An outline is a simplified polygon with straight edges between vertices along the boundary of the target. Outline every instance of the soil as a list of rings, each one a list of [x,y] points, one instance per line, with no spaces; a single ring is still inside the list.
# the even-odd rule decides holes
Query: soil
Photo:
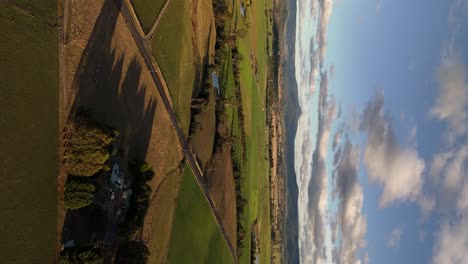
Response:
[[[207,183],[210,194],[213,199],[229,238],[236,251],[237,249],[237,230],[236,207],[235,182],[233,174],[233,169],[231,155],[231,146],[228,144],[223,144],[220,151],[214,155],[211,165],[208,168],[206,174]]]
[[[66,48],[66,67],[61,71],[66,74],[66,85],[60,90],[60,106],[59,113],[61,137],[61,144],[66,133],[65,128],[66,121],[75,111],[79,107],[89,110],[95,119],[119,131],[117,142],[125,160],[146,160],[155,169],[155,176],[150,185],[154,193],[163,179],[169,172],[178,167],[183,155],[174,130],[150,74],[125,22],[115,2],[111,0],[100,0],[94,1],[74,0],[71,9],[71,26],[68,44]],[[58,206],[59,211],[58,228],[58,241],[60,241],[65,212],[61,199]],[[63,194],[63,187],[66,180],[66,170],[62,164],[59,173],[58,182],[59,193]],[[145,227],[143,234],[147,231]]]

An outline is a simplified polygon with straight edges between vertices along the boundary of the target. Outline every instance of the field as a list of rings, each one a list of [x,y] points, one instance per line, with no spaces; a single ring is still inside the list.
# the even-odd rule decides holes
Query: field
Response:
[[[234,12],[233,23],[237,29],[245,28],[244,19],[249,26],[247,36],[238,40],[238,49],[244,59],[239,65],[241,73],[240,81],[243,111],[244,115],[244,126],[246,137],[246,160],[240,162],[242,173],[242,192],[244,197],[248,202],[242,223],[247,233],[244,242],[245,247],[239,263],[249,263],[251,242],[250,230],[255,221],[257,221],[260,235],[260,256],[259,263],[271,263],[270,219],[269,182],[269,164],[267,154],[267,134],[265,130],[266,122],[266,105],[265,107],[267,68],[267,33],[269,26],[265,12],[267,8],[266,0],[253,1],[251,6],[246,9],[246,18],[241,19],[239,7],[236,3],[233,7]],[[233,113],[233,133],[236,134],[237,125]],[[241,157],[237,154],[237,158]]]
[[[13,4],[0,3],[0,30],[2,34],[0,45],[0,68],[2,75],[0,82],[0,103],[2,110],[0,117],[0,162],[2,182],[0,187],[2,208],[0,212],[0,228],[2,236],[0,247],[3,263],[54,263],[55,253],[57,204],[56,179],[57,175],[58,101],[58,41],[57,30],[54,26],[56,19],[56,1],[6,1]]]
[[[209,206],[190,169],[187,166],[183,174],[183,179],[176,208],[172,230],[172,235],[168,255],[168,263],[232,263],[233,260],[228,247],[224,239],[215,222],[214,217]]]
[[[136,14],[141,24],[142,28],[145,33],[148,33],[164,5],[167,0],[131,0],[133,6]]]
[[[191,27],[191,22],[190,18],[192,14],[190,8],[190,0],[180,0],[172,2],[158,28],[152,41],[152,51],[162,71],[170,92],[174,108],[182,128],[184,132],[188,132],[190,120],[190,101],[192,97],[195,79],[196,66],[194,62],[194,53],[192,48]]]
[[[202,168],[207,164],[213,153],[215,133],[216,131],[216,124],[215,107],[216,101],[215,94],[212,90],[209,97],[207,106],[205,108],[201,109],[199,114],[194,116],[194,120],[201,125],[200,130],[195,133],[190,143],[192,149],[196,154]]]
[[[149,241],[148,247],[150,251],[150,256],[148,262],[149,264],[162,263],[166,262],[168,248],[170,240],[174,213],[177,203],[178,190],[180,186],[181,175],[178,170],[175,170],[170,173],[167,176],[161,183],[156,192],[155,199],[151,202],[155,204],[155,210],[152,214],[153,218],[151,229],[150,237],[144,239]],[[164,215],[166,217],[159,217]]]

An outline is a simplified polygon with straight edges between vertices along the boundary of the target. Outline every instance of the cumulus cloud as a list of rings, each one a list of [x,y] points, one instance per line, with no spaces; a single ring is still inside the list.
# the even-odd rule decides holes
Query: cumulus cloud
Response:
[[[307,227],[309,233],[301,252],[301,263],[319,263],[319,261],[326,260],[328,256],[325,252],[332,250],[326,248],[327,239],[331,240],[332,234],[326,234],[327,230],[332,231],[330,228],[325,227],[327,217],[328,199],[328,176],[326,162],[327,151],[330,139],[331,129],[331,123],[335,120],[337,113],[337,107],[334,98],[328,96],[327,73],[322,73],[319,96],[319,105],[318,109],[319,115],[316,148],[313,152],[312,156],[311,173],[310,181],[308,187],[308,212]]]
[[[364,163],[367,169],[369,178],[374,182],[381,184],[383,188],[383,192],[380,201],[380,206],[385,207],[394,202],[408,200],[413,201],[417,199],[421,191],[423,183],[423,172],[425,168],[425,164],[424,160],[420,158],[416,150],[409,147],[403,147],[398,144],[393,127],[392,122],[384,113],[384,98],[383,93],[379,93],[372,101],[368,103],[361,115],[360,130],[368,135],[364,153]]]
[[[468,258],[468,252],[467,248],[468,244],[468,216],[465,215],[452,223],[448,221],[444,223],[440,231],[437,236],[437,242],[434,248],[434,253],[433,260],[435,264],[458,264],[465,263]]]
[[[387,240],[387,245],[389,248],[393,248],[398,247],[399,244],[401,239],[402,233],[402,232],[401,228],[397,227],[394,229],[393,229],[389,236]]]
[[[468,162],[468,143],[467,132],[468,114],[467,110],[468,104],[468,83],[466,78],[467,68],[460,59],[461,55],[456,45],[459,32],[463,24],[468,13],[468,1],[455,0],[449,10],[448,21],[449,37],[442,52],[442,60],[437,71],[437,77],[439,82],[438,93],[434,104],[429,113],[432,117],[444,122],[447,126],[444,138],[445,144],[439,153],[434,154],[430,171],[434,184],[442,186],[434,197],[437,207],[443,214],[444,223],[437,235],[433,252],[433,263],[438,264],[447,264],[464,263],[468,258],[468,174],[466,166]]]
[[[467,131],[468,115],[467,111],[468,101],[468,84],[466,78],[466,68],[459,60],[457,55],[447,58],[440,66],[438,70],[439,90],[439,94],[435,103],[430,112],[432,116],[440,120],[444,120],[449,122],[455,133],[462,134]]]
[[[358,180],[359,152],[359,148],[352,144],[348,137],[339,147],[340,151],[336,151],[334,159],[337,161],[333,171],[333,177],[334,183],[333,196],[338,199],[337,221],[341,238],[341,242],[339,248],[335,250],[334,257],[337,263],[355,263],[358,261],[357,256],[358,251],[366,246],[365,237],[367,229],[367,223],[366,218],[362,213],[362,208],[364,197],[362,188]],[[366,261],[364,256],[364,262]]]
[[[326,53],[327,45],[327,37],[328,25],[330,17],[332,13],[333,5],[333,1],[331,0],[319,0],[320,10],[319,19],[318,24],[319,22],[319,29],[317,32],[317,37],[319,48],[318,47],[319,51],[318,50],[320,61],[320,67],[324,66],[323,65],[324,59]]]

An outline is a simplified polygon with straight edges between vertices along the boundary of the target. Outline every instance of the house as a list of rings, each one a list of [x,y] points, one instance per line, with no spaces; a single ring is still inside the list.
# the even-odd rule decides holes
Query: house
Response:
[[[123,189],[123,176],[120,171],[119,166],[118,164],[114,164],[112,168],[112,172],[110,180],[110,185],[121,190]]]
[[[74,240],[70,240],[62,244],[62,250],[69,248],[71,248],[75,247],[75,243]]]

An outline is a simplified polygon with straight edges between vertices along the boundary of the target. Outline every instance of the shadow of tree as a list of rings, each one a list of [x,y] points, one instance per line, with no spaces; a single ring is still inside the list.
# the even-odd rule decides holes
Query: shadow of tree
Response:
[[[104,0],[102,8],[94,26],[93,31],[80,60],[79,66],[73,81],[73,87],[78,92],[73,105],[73,109],[81,108],[89,110],[95,120],[116,129],[120,133],[116,143],[122,151],[122,158],[127,161],[132,160],[145,160],[151,138],[157,103],[154,97],[147,96],[146,87],[142,80],[142,72],[145,65],[141,65],[142,59],[138,60],[135,54],[131,52],[128,43],[131,39],[122,39],[120,35],[116,38],[117,26],[125,26],[120,15],[121,0]],[[61,240],[75,239],[75,244],[89,243],[91,238],[89,221],[82,221],[84,216],[91,214],[90,210],[68,210],[66,216]]]

